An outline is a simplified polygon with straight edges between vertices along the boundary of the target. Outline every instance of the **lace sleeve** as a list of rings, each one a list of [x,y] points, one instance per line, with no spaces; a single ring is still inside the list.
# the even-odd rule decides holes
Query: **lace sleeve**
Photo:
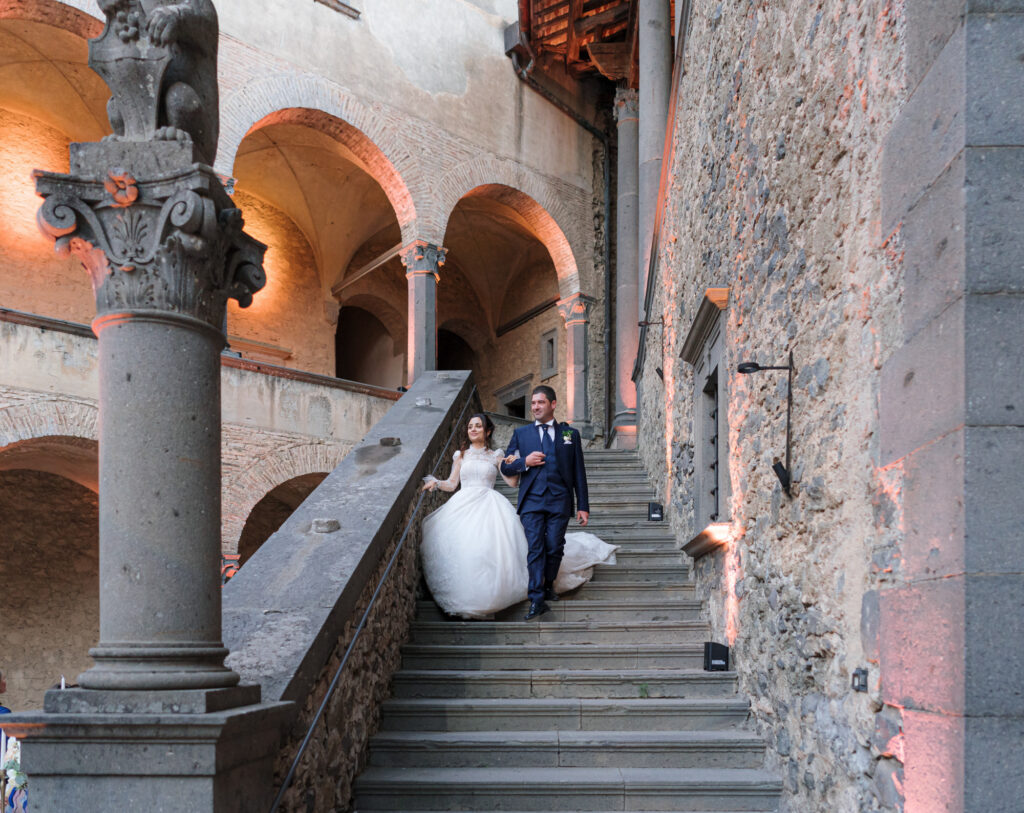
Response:
[[[505,452],[498,448],[494,453],[493,461],[503,479],[509,486],[514,488],[518,487],[520,479],[520,475],[516,474],[511,476],[507,475],[502,471],[501,466],[505,456]]]
[[[453,456],[453,463],[450,477],[446,481],[441,481],[431,475],[424,478],[424,482],[428,485],[436,483],[436,487],[443,491],[450,492],[454,492],[458,487],[460,480],[460,473],[462,461],[462,456],[461,451],[456,451]]]

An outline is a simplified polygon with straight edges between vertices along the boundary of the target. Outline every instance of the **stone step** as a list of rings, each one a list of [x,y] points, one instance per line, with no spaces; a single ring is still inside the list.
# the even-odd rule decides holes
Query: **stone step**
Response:
[[[692,598],[695,593],[695,585],[676,582],[669,583],[661,582],[615,583],[595,582],[591,581],[572,592],[564,600],[571,601],[575,599],[598,600],[614,600],[637,599],[651,601],[659,597],[665,599],[679,599]]]
[[[738,731],[560,731],[486,732],[385,732],[375,735],[370,742],[370,765],[377,767],[459,768],[464,767],[591,767],[704,768],[758,768],[764,762],[763,740],[748,732]]]
[[[457,768],[450,769],[370,768],[357,780],[355,787],[356,810],[450,810],[460,807],[474,811],[520,809],[525,811],[552,810],[590,811],[614,809],[704,811],[762,811],[775,807],[782,784],[769,773],[753,769],[573,768],[532,768],[527,779],[520,768]]]
[[[519,623],[503,621],[417,621],[412,626],[412,644],[417,645],[437,644],[452,645],[502,645],[511,646],[553,644],[646,644],[701,643],[708,639],[709,627],[705,621],[670,621],[648,622],[624,621],[552,621],[545,623]]]
[[[576,670],[556,668],[537,671],[408,669],[399,670],[393,678],[392,691],[394,697],[449,698],[623,698],[687,698],[736,697],[736,672],[708,672],[693,670],[640,669],[630,670],[595,669]]]
[[[698,669],[703,667],[703,645],[699,643],[675,644],[540,644],[511,646],[408,644],[402,648],[402,669],[498,669],[521,670],[568,668],[573,669]]]
[[[623,699],[551,698],[538,699],[496,698],[390,698],[382,704],[381,731],[673,731],[720,730],[739,727],[748,717],[748,703],[736,698],[639,698]]]
[[[591,601],[574,596],[550,605],[552,611],[541,618],[544,622],[561,621],[603,620],[608,621],[642,621],[697,620],[701,617],[702,602],[694,599],[666,600],[657,597],[653,600]],[[422,600],[417,603],[416,616],[420,621],[439,620],[448,618],[433,601]],[[495,620],[521,621],[529,605],[529,601],[523,601],[497,614]]]
[[[688,579],[690,570],[689,565],[684,563],[664,564],[637,563],[629,561],[623,557],[623,561],[614,565],[598,565],[594,567],[593,583],[617,583],[660,582],[684,582]]]
[[[635,543],[627,546],[623,546],[616,552],[617,566],[630,565],[684,565],[689,568],[690,559],[684,556],[680,550],[663,546],[654,546],[650,544]]]

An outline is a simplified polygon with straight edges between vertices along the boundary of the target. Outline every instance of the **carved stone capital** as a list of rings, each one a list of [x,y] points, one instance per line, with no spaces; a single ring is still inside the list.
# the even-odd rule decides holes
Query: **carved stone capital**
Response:
[[[595,300],[581,293],[576,293],[558,301],[557,306],[568,328],[569,326],[589,323],[589,309]]]
[[[636,89],[624,88],[617,88],[615,94],[614,107],[617,123],[627,119],[637,119],[639,115],[638,96]]]
[[[166,145],[165,154],[155,159],[151,144],[103,143],[72,144],[72,169],[92,168],[72,175],[35,171],[36,190],[45,200],[36,217],[42,231],[55,239],[58,254],[75,254],[89,273],[96,297],[98,317],[113,313],[162,311],[195,318],[221,331],[227,298],[235,298],[245,308],[266,282],[262,264],[266,246],[243,232],[243,218],[210,168],[184,160],[173,161],[176,148],[181,159],[192,153],[189,145]]]
[[[407,270],[407,277],[419,274],[432,274],[438,281],[440,277],[439,270],[446,260],[447,249],[421,240],[417,240],[402,248],[400,255],[401,259]]]

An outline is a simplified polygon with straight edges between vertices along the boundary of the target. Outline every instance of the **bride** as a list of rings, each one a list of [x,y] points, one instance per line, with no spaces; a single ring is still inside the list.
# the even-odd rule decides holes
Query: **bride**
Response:
[[[471,618],[484,618],[527,597],[527,540],[518,515],[510,501],[493,489],[505,453],[490,446],[494,425],[488,416],[476,413],[469,420],[462,448],[454,454],[451,476],[444,482],[430,476],[424,478],[424,490],[460,491],[424,520],[421,553],[426,581],[437,604],[448,614]],[[617,546],[609,545],[590,533],[566,533],[564,554],[554,587],[559,594],[574,589],[592,578],[594,564],[614,564]],[[518,486],[518,477],[502,476],[510,486]]]

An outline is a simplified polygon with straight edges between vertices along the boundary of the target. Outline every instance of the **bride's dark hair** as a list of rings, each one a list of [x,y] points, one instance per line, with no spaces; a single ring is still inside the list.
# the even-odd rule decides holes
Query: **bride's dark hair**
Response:
[[[469,448],[470,442],[468,432],[468,425],[471,420],[475,418],[481,419],[484,428],[485,438],[485,445],[488,450],[492,450],[492,436],[495,427],[490,417],[483,413],[477,413],[470,416],[467,422],[466,427],[460,448],[463,453]]]

